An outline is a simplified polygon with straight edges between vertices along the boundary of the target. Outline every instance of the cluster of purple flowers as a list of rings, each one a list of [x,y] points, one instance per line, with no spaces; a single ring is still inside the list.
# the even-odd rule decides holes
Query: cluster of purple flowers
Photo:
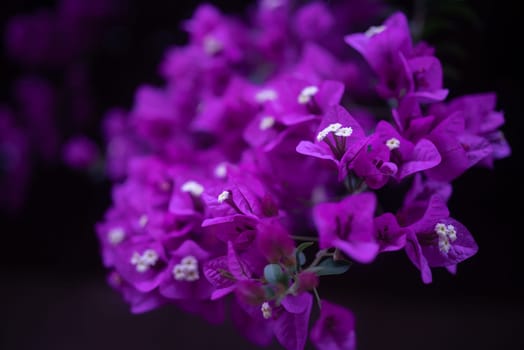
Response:
[[[72,135],[83,132],[93,120],[94,112],[94,103],[91,92],[89,57],[97,47],[101,32],[121,14],[120,0],[59,0],[55,9],[41,9],[31,13],[15,15],[8,20],[5,27],[5,51],[9,59],[17,66],[20,74],[15,77],[11,87],[12,103],[0,103],[0,191],[8,194],[0,201],[0,209],[15,210],[23,204],[24,193],[30,179],[30,174],[35,162],[40,160],[46,163],[54,163],[61,157],[69,167],[85,169],[96,161],[98,149],[92,141],[83,137],[74,137],[67,141]]]
[[[226,305],[234,322],[242,334],[257,345],[268,345],[275,337],[287,350],[303,349],[308,338],[308,327],[315,298],[321,307],[320,317],[312,327],[309,338],[318,349],[355,349],[354,315],[344,308],[318,298],[319,276],[345,273],[351,262],[370,263],[382,252],[404,250],[427,284],[432,281],[431,268],[443,267],[455,274],[457,264],[474,255],[478,248],[469,230],[450,215],[446,203],[452,193],[451,182],[474,165],[492,167],[494,160],[508,156],[510,151],[499,128],[504,122],[503,114],[496,111],[494,94],[471,95],[444,101],[449,93],[443,86],[442,66],[429,44],[412,42],[406,15],[396,12],[381,24],[352,35],[345,31],[343,10],[315,1],[296,8],[287,0],[261,0],[248,22],[224,15],[211,5],[202,5],[183,26],[189,35],[189,44],[169,50],[159,70],[167,82],[164,87],[140,86],[131,111],[110,110],[103,125],[107,146],[107,174],[114,180],[113,203],[97,230],[105,266],[110,269],[109,282],[130,303],[132,312],[141,313],[169,303],[216,323],[223,321]],[[409,187],[401,207],[391,213],[383,211],[375,190],[401,183]],[[376,112],[354,101],[369,101],[387,108],[387,113]],[[317,243],[319,249],[313,258],[310,253]]]

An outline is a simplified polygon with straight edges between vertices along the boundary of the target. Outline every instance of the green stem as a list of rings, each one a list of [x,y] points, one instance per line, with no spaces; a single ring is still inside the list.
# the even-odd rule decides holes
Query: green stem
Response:
[[[323,258],[332,256],[335,254],[329,252],[329,249],[325,249],[318,251],[315,258],[308,268],[314,267],[318,265],[322,260]]]
[[[323,309],[322,308],[322,304],[321,301],[317,288],[314,288],[313,291],[315,298],[316,299],[319,310]]]

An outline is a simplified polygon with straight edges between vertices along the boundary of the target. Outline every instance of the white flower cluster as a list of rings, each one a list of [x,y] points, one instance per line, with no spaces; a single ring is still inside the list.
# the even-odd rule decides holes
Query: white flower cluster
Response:
[[[439,250],[443,253],[447,254],[451,247],[451,243],[457,239],[457,233],[455,228],[452,224],[447,225],[443,223],[439,223],[435,226],[434,230],[437,235],[439,240],[438,242]]]
[[[155,265],[158,259],[158,255],[156,251],[151,249],[147,249],[141,254],[135,251],[131,259],[131,264],[135,265],[137,272],[143,273],[149,270],[149,268]]]
[[[342,127],[342,124],[338,123],[332,123],[318,133],[317,137],[317,141],[321,141],[325,139],[330,133],[334,133],[336,136],[345,137],[349,137],[353,133],[353,129],[350,127]]]
[[[177,281],[184,281],[191,282],[199,280],[198,262],[196,258],[192,256],[185,256],[179,264],[175,265],[172,272],[174,277]]]

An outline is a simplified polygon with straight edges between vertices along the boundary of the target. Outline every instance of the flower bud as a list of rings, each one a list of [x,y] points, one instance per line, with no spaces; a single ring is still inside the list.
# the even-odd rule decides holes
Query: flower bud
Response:
[[[301,271],[297,278],[298,292],[303,292],[311,290],[317,287],[319,282],[317,274],[311,271]]]

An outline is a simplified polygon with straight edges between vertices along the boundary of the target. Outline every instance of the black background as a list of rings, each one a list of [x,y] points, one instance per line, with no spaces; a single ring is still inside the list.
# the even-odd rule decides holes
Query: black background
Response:
[[[495,171],[474,168],[454,182],[454,194],[449,204],[452,215],[467,226],[478,242],[480,249],[477,255],[460,265],[458,275],[453,277],[444,271],[435,271],[433,285],[423,285],[417,271],[402,253],[384,254],[371,265],[353,267],[345,276],[322,280],[321,294],[354,309],[358,319],[359,349],[523,349],[524,341],[519,333],[524,322],[522,298],[524,280],[521,265],[523,211],[520,204],[524,195],[520,163],[522,158],[522,117],[520,65],[523,61],[518,36],[521,24],[516,1],[468,1],[467,5],[481,20],[477,28],[460,22],[436,39],[437,43],[456,42],[465,50],[465,57],[460,59],[450,56],[449,60],[461,75],[446,82],[454,94],[494,91],[498,94],[498,108],[504,110],[507,122],[503,129],[513,151],[511,158],[496,162]],[[110,202],[108,184],[91,180],[58,164],[39,164],[35,170],[25,205],[17,215],[0,214],[0,349],[158,349],[251,348],[229,325],[215,326],[167,307],[139,316],[131,315],[121,298],[105,285],[105,272],[101,265],[92,224],[101,219]],[[180,19],[189,18],[197,2],[130,0],[126,14],[101,41],[101,46],[95,55],[88,57],[93,68],[92,78],[99,116],[107,108],[116,105],[130,107],[136,85],[146,81],[159,84],[156,68],[166,46],[186,40],[178,26]],[[0,16],[2,31],[7,18],[14,14],[53,4],[53,1],[2,1]],[[9,100],[9,84],[21,71],[2,54],[0,71],[1,101]],[[243,1],[211,1],[227,12],[239,11],[247,6]],[[96,117],[88,130],[93,136],[96,132]],[[409,6],[409,1],[397,1],[394,5]]]

